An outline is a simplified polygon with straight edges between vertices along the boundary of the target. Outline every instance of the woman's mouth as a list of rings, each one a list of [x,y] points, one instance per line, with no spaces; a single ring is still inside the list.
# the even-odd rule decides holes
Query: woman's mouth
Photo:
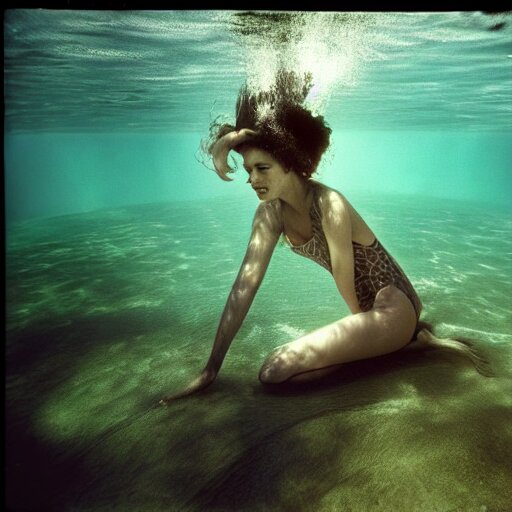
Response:
[[[268,188],[264,187],[254,187],[254,189],[258,195],[262,195],[268,192]]]

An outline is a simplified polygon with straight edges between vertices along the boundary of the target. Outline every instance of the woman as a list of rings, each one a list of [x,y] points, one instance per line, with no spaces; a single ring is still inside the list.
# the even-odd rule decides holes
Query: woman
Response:
[[[217,174],[224,180],[229,180],[228,152],[234,150],[242,155],[250,184],[261,201],[256,211],[247,251],[223,312],[210,357],[204,370],[186,389],[161,401],[164,405],[174,399],[188,395],[209,385],[216,378],[227,351],[246,315],[261,283],[278,240],[282,235],[293,251],[317,262],[331,273],[352,314],[277,348],[265,360],[258,376],[262,383],[276,383],[314,379],[335,371],[343,363],[379,356],[402,349],[414,339],[419,340],[414,345],[437,345],[466,353],[477,363],[476,355],[464,344],[454,340],[437,339],[425,328],[428,324],[418,321],[423,305],[402,269],[380,243],[371,229],[348,201],[340,192],[311,179],[329,142],[331,132],[321,116],[315,116],[301,105],[311,87],[311,76],[305,75],[303,82],[295,74],[281,71],[270,91],[251,95],[246,87],[242,88],[237,104],[236,126],[213,124],[213,141],[209,147]]]

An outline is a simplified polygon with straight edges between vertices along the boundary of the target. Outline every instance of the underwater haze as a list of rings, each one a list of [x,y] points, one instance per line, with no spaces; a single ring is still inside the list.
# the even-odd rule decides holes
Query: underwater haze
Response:
[[[4,53],[6,249],[6,507],[13,511],[265,511],[300,510],[505,512],[512,509],[512,199],[512,13],[455,12],[431,13],[216,11],[92,11],[13,9],[4,12]],[[481,376],[466,360],[433,351],[395,354],[350,364],[323,381],[268,390],[257,381],[259,368],[272,349],[350,313],[328,272],[278,243],[263,283],[214,384],[205,391],[161,408],[157,400],[186,386],[205,366],[226,300],[245,253],[257,200],[241,168],[228,184],[219,179],[200,147],[214,118],[234,122],[236,95],[245,81],[254,89],[268,86],[281,68],[312,73],[314,86],[306,100],[313,112],[324,115],[334,134],[316,179],[343,192],[406,272],[424,304],[422,319],[433,323],[439,336],[465,336],[490,361],[491,376]]]

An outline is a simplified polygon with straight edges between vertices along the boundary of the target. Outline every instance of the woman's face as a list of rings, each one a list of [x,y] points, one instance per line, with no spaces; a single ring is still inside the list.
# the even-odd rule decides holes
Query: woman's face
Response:
[[[288,188],[290,180],[290,175],[278,161],[274,159],[270,153],[261,149],[249,147],[242,152],[244,163],[244,167],[248,173],[249,177],[249,182],[257,194],[259,199],[267,201],[281,197],[284,191]]]

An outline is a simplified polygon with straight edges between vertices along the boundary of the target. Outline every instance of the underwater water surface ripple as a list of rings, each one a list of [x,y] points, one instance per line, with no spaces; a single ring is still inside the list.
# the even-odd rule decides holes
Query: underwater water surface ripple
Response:
[[[313,72],[316,82],[309,99],[313,108],[327,114],[334,129],[413,129],[509,131],[511,123],[512,15],[508,13],[490,15],[480,12],[406,13],[378,12],[123,11],[49,10],[12,9],[6,12],[4,30],[6,129],[10,132],[58,131],[202,131],[211,115],[232,112],[232,100],[246,76],[254,87],[265,87],[279,66]]]

